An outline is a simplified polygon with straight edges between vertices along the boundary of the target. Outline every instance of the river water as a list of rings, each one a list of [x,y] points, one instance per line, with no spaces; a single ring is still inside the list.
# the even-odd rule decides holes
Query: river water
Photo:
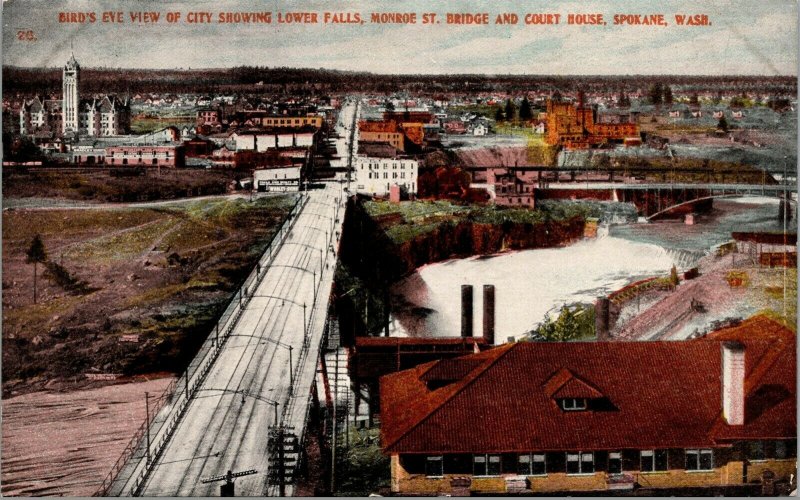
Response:
[[[461,285],[468,284],[474,287],[474,336],[482,336],[482,288],[484,284],[494,284],[496,289],[496,341],[501,344],[509,337],[519,337],[534,328],[548,312],[555,313],[564,304],[593,302],[596,297],[642,278],[667,274],[674,263],[680,271],[692,267],[711,247],[730,240],[730,231],[777,230],[784,227],[777,222],[777,200],[750,198],[739,201],[717,200],[712,213],[699,219],[693,227],[674,222],[615,226],[595,239],[581,241],[567,247],[518,251],[493,256],[456,259],[425,266],[392,287],[392,315],[390,330],[391,336],[440,337],[460,336]]]

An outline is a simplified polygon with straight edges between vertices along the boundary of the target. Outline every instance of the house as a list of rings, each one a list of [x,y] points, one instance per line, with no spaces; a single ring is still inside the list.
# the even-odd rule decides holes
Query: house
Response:
[[[680,488],[738,486],[759,481],[767,469],[783,482],[796,472],[796,367],[795,334],[780,323],[760,315],[702,338],[681,342],[522,342],[507,344],[476,354],[426,363],[417,367],[385,376],[380,379],[381,446],[391,459],[391,492],[402,495],[479,494],[586,492],[641,488],[665,495]]]
[[[488,127],[485,123],[479,122],[471,125],[470,130],[471,135],[476,136],[483,136],[487,135],[488,131]]]

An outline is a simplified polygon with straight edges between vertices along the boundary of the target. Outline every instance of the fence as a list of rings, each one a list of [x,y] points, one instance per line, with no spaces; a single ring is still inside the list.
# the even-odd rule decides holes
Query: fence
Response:
[[[203,382],[208,372],[217,358],[221,349],[245,308],[261,279],[266,272],[276,252],[289,232],[308,199],[306,195],[300,195],[281,226],[273,235],[265,251],[250,274],[236,292],[200,349],[183,374],[169,385],[159,397],[155,398],[154,404],[149,410],[145,420],[140,426],[104,479],[94,496],[108,496],[115,482],[123,470],[132,463],[132,470],[127,479],[136,477],[129,492],[133,497],[139,494],[151,470],[151,465],[157,461],[186,411],[192,396]],[[148,436],[148,442],[142,443],[144,436]]]

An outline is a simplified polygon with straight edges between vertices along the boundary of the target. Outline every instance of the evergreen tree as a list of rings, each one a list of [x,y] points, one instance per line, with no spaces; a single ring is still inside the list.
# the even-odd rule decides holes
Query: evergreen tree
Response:
[[[515,106],[511,99],[509,98],[506,103],[505,108],[505,116],[507,121],[513,121],[515,116]]]
[[[26,253],[26,263],[30,263],[34,264],[33,298],[34,304],[37,302],[37,267],[38,263],[44,263],[47,259],[46,250],[39,234],[36,234],[32,239],[31,244]]]
[[[673,95],[671,89],[669,85],[665,85],[664,87],[663,94],[663,102],[667,105],[671,105],[673,102]]]
[[[650,86],[649,94],[650,100],[653,105],[660,105],[662,102],[662,98],[663,92],[661,83],[658,82]]]
[[[504,120],[503,110],[501,106],[497,106],[495,113],[495,121],[499,122]]]
[[[530,104],[528,100],[527,95],[522,101],[520,106],[519,113],[519,119],[526,122],[531,120],[533,116]]]
[[[725,117],[724,113],[720,118],[717,125],[717,129],[722,131],[724,132],[728,132],[729,128],[729,126]]]
[[[690,105],[696,106],[699,105],[699,97],[697,93],[693,93],[690,98]]]
[[[624,91],[620,90],[619,96],[617,101],[618,107],[629,107],[630,105],[630,99],[626,94]]]

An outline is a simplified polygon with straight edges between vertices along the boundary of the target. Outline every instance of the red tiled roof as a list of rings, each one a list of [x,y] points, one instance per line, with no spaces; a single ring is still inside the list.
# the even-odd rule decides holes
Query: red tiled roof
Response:
[[[796,437],[794,334],[779,323],[759,315],[730,330],[723,331],[702,340],[678,342],[625,342],[515,343],[459,359],[474,360],[473,366],[460,380],[429,391],[423,376],[442,362],[433,362],[381,378],[382,444],[386,453],[520,452],[538,450],[705,447],[719,445],[738,436],[786,438]],[[744,426],[729,427],[721,417],[721,340],[737,339],[746,345],[746,418]],[[586,394],[595,391],[611,401],[606,410],[565,412],[559,408],[554,398],[566,394]]]

